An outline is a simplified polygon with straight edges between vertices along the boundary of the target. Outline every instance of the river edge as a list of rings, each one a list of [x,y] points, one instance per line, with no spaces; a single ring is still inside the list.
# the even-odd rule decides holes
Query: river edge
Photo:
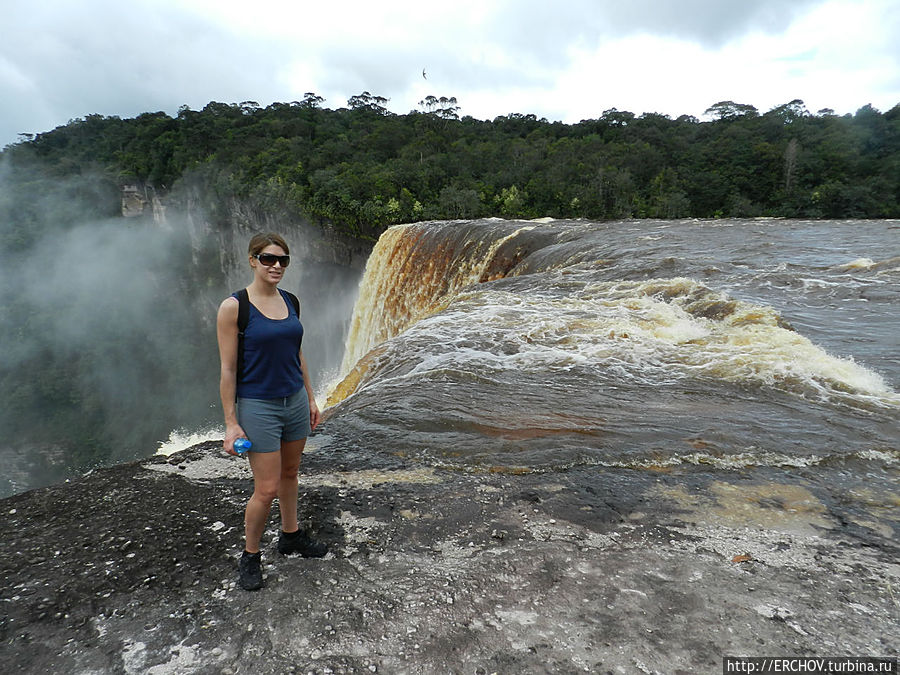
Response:
[[[572,673],[721,673],[723,656],[895,656],[900,642],[900,559],[896,503],[861,517],[858,508],[805,488],[795,475],[780,481],[751,470],[683,473],[583,468],[555,474],[471,473],[429,467],[391,454],[348,451],[326,424],[305,454],[301,487],[301,517],[332,550],[324,560],[280,557],[275,551],[278,522],[275,510],[264,541],[265,589],[251,594],[236,587],[236,560],[241,548],[243,505],[252,488],[245,461],[224,456],[218,443],[204,443],[174,454],[102,469],[78,479],[1,500],[0,552],[3,582],[0,658],[25,673]]]

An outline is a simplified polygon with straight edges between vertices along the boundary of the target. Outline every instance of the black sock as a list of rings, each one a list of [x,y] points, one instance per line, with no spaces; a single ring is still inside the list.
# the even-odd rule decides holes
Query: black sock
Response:
[[[287,532],[283,530],[282,531],[282,535],[286,538],[290,539],[300,535],[301,531],[299,528],[296,531],[292,532]]]

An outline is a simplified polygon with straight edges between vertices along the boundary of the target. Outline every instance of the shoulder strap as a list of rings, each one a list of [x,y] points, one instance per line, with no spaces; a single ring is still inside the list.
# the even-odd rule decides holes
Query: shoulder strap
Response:
[[[288,291],[284,291],[280,289],[286,295],[291,302],[299,319],[300,313],[300,303],[298,297],[292,293]]]
[[[290,292],[279,289],[289,299],[295,310],[298,321],[300,321],[300,304],[299,300],[297,296]],[[302,334],[301,332],[300,341],[302,345]]]
[[[244,361],[244,335],[249,319],[249,311],[250,307],[249,296],[247,289],[243,288],[236,293],[239,304],[239,309],[237,322],[238,334],[237,374],[236,380],[239,382],[242,376]]]

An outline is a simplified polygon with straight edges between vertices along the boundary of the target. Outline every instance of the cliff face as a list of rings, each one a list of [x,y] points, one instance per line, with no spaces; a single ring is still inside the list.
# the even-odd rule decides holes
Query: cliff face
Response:
[[[663,495],[711,495],[702,473],[686,476],[586,468],[555,476],[449,472],[418,465],[367,446],[330,419],[310,441],[301,480],[301,519],[331,550],[320,561],[279,557],[273,548],[279,525],[274,512],[264,539],[265,588],[256,594],[236,588],[236,559],[242,546],[242,507],[251,490],[246,461],[223,455],[218,443],[203,444],[173,455],[100,470],[78,480],[1,500],[0,532],[0,659],[11,671],[29,673],[253,673],[622,672],[677,673],[718,671],[723,655],[886,654],[897,645],[896,606],[886,589],[897,586],[897,541],[850,526],[836,503],[825,511],[789,513],[755,504],[690,508]],[[735,500],[745,485],[764,476],[733,475]]]
[[[254,233],[267,231],[280,232],[291,243],[295,257],[316,264],[329,264],[359,270],[363,269],[372,244],[341,233],[328,224],[314,224],[286,208],[270,205],[262,208],[246,200],[231,196],[223,198],[210,193],[209,187],[204,184],[196,183],[187,178],[171,192],[159,192],[151,186],[142,184],[128,184],[121,187],[121,214],[127,218],[150,218],[163,229],[183,228],[189,234],[193,247],[198,251],[215,247],[222,252],[222,269],[228,274],[246,254],[246,243]]]

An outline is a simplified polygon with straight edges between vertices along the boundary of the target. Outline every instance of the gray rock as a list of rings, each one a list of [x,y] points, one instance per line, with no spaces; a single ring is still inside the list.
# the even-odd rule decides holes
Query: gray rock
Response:
[[[92,472],[88,477],[4,499],[0,529],[0,569],[3,577],[0,660],[24,673],[426,673],[721,672],[723,655],[847,654],[875,656],[893,652],[900,641],[897,625],[898,552],[889,517],[867,529],[852,525],[827,498],[803,494],[804,510],[774,508],[777,485],[748,474],[684,475],[578,469],[555,475],[450,472],[372,454],[364,459],[326,444],[304,459],[299,516],[331,549],[326,559],[280,558],[274,547],[279,525],[274,508],[263,551],[265,587],[250,594],[235,586],[237,557],[242,547],[243,506],[251,488],[243,461],[224,456],[218,444],[208,442],[179,453]]]

